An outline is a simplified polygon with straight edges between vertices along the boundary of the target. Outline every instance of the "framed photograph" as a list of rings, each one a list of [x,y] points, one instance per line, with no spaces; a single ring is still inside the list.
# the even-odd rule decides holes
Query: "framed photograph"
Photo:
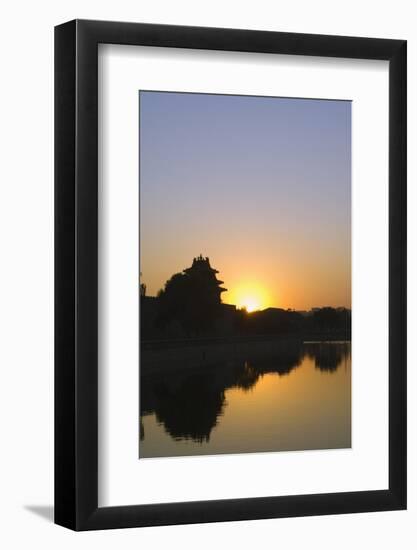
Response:
[[[76,530],[84,530],[406,509],[406,41],[396,40],[76,20],[55,28],[55,305],[55,523]]]

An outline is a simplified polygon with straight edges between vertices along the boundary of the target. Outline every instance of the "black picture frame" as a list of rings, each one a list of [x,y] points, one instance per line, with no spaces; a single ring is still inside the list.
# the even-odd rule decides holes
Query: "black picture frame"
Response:
[[[205,28],[97,21],[74,20],[55,27],[55,523],[76,530],[87,530],[207,522],[395,510],[406,509],[406,41],[214,28]],[[269,497],[112,507],[98,507],[98,313],[98,43],[168,47],[381,60],[389,60],[389,488],[385,490]]]

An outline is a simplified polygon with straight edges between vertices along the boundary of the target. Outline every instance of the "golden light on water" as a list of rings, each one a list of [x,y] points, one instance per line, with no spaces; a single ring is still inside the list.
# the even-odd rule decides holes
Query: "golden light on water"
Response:
[[[248,313],[264,309],[270,306],[268,294],[264,288],[258,283],[250,283],[246,284],[243,284],[230,291],[228,297],[228,302],[236,305],[237,308],[246,309]]]

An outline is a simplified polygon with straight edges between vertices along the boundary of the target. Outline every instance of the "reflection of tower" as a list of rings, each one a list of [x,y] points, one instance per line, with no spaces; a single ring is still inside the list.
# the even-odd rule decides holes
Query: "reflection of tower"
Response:
[[[210,297],[213,302],[217,303],[221,303],[221,293],[228,290],[220,286],[224,283],[216,278],[218,271],[211,267],[208,257],[204,257],[201,255],[193,259],[192,267],[183,270],[184,272],[196,286],[198,288],[204,289],[207,296]]]

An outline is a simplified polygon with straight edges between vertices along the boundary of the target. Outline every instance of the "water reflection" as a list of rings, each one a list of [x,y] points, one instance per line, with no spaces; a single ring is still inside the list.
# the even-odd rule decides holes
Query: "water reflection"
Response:
[[[345,342],[331,343],[298,343],[285,344],[282,349],[273,353],[234,361],[229,358],[224,363],[192,369],[159,369],[158,374],[146,374],[141,376],[140,457],[159,456],[170,456],[178,454],[204,454],[290,448],[319,448],[350,445],[350,343]],[[341,428],[328,425],[328,434],[335,433],[334,437],[323,438],[315,445],[311,430],[303,439],[307,442],[283,443],[292,439],[299,430],[302,436],[302,426],[310,421],[311,416],[323,414],[323,418],[334,415],[342,406],[344,434],[340,435]],[[348,372],[332,389],[326,380],[328,373],[335,377],[342,364]],[[295,381],[286,387],[285,395],[275,381],[271,384],[271,376],[280,379],[287,378]],[[254,433],[245,428],[254,421],[248,419],[249,412],[265,419],[254,424]],[[274,443],[274,417],[281,427],[280,438]],[[301,401],[300,396],[309,391],[309,398]],[[218,433],[218,441],[212,442],[213,432]],[[326,402],[328,410],[322,411]],[[255,447],[259,441],[262,448]],[[257,431],[264,431],[262,437]],[[338,399],[345,405],[337,404]],[[297,371],[304,371],[297,376]],[[226,412],[229,418],[226,423]]]
[[[332,344],[323,342],[306,342],[304,346],[305,353],[314,360],[315,367],[323,371],[332,372],[339,368],[346,359],[350,359],[351,349],[350,342],[337,342]]]

